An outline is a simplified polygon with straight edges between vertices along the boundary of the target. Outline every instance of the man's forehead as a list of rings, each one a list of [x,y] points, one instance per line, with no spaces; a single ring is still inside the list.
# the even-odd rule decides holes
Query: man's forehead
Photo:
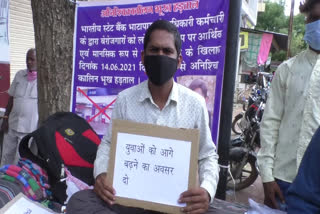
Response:
[[[29,50],[27,53],[27,57],[30,57],[35,58],[35,51],[33,50]]]
[[[168,47],[175,48],[174,39],[174,35],[171,33],[165,30],[156,30],[152,32],[150,36],[150,40],[148,44],[148,46],[164,47]]]

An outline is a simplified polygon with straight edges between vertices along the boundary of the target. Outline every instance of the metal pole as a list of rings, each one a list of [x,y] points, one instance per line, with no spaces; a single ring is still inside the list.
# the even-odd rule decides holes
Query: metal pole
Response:
[[[289,26],[288,33],[287,54],[287,58],[290,58],[291,56],[291,48],[292,34],[293,22],[294,14],[294,10],[295,0],[291,0],[291,9],[290,13]]]
[[[221,109],[218,147],[219,161],[218,161],[220,165],[227,167],[229,163],[229,145],[231,133],[232,114],[233,108],[233,101],[235,82],[235,78],[237,66],[239,62],[237,61],[238,46],[240,27],[240,20],[242,0],[230,0],[227,41],[226,52],[223,86]],[[227,168],[221,167],[220,170],[220,177],[216,193],[216,197],[220,199],[225,200],[226,196],[226,190],[228,170]]]

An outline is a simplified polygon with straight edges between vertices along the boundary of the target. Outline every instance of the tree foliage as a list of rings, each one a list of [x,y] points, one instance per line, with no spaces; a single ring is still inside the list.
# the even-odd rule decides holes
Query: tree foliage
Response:
[[[263,30],[282,33],[288,33],[288,18],[285,16],[284,11],[284,6],[277,3],[269,2],[267,2],[266,5],[265,12],[260,12],[258,15],[256,29],[259,30]]]
[[[291,55],[293,56],[306,49],[308,47],[303,39],[305,32],[305,17],[303,14],[299,14],[294,17],[292,38],[291,47]]]
[[[289,17],[284,15],[284,2],[275,3],[268,1],[266,3],[266,7],[265,12],[260,12],[258,15],[256,28],[257,30],[270,31],[279,33],[288,34],[289,21]],[[291,55],[293,56],[305,49],[306,49],[306,44],[303,39],[305,31],[305,17],[302,13],[294,17],[293,24],[293,28],[291,46]],[[272,54],[272,60],[281,61],[285,59],[285,51],[280,51]]]

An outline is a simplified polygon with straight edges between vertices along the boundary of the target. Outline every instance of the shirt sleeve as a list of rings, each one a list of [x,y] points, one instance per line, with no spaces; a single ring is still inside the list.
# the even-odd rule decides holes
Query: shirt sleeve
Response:
[[[94,176],[95,178],[102,173],[103,173],[107,172],[108,168],[109,156],[111,142],[112,132],[112,120],[121,118],[120,103],[119,105],[120,99],[119,97],[118,97],[113,109],[112,112],[111,120],[108,127],[106,135],[102,138],[101,142],[98,148],[96,158],[94,164]]]
[[[320,129],[318,129],[311,141],[305,153],[300,166],[297,176],[288,191],[288,195],[286,199],[286,203],[288,204],[288,213],[293,214],[298,214],[303,213],[305,214],[320,213],[320,173],[318,169],[314,164],[320,162],[320,155],[319,157],[320,149],[320,143],[319,145],[320,137]]]
[[[284,81],[286,77],[288,70],[288,66],[285,62],[279,66],[276,72],[271,84],[271,88],[267,102],[265,108],[263,117],[260,128],[261,147],[257,155],[258,159],[258,163],[262,180],[264,183],[274,181],[273,171],[274,165],[276,147],[278,142],[279,130],[284,110],[285,91],[286,89]]]
[[[218,156],[216,152],[216,148],[212,140],[211,133],[209,126],[209,120],[207,108],[205,106],[205,102],[203,99],[201,114],[197,121],[197,125],[200,131],[199,157],[198,161],[199,167],[199,175],[200,187],[206,189],[209,194],[211,198],[210,204],[213,202],[216,191],[219,178]]]
[[[16,89],[16,85],[17,87],[20,72],[18,72],[15,76],[8,91],[8,94],[13,97],[14,97]]]

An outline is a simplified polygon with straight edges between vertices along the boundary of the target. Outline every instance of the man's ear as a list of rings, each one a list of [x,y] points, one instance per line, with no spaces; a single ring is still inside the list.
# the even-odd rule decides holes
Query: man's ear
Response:
[[[178,62],[177,69],[179,69],[183,60],[183,58],[181,54],[180,54],[178,58]]]
[[[141,61],[144,66],[144,51],[141,51]]]

